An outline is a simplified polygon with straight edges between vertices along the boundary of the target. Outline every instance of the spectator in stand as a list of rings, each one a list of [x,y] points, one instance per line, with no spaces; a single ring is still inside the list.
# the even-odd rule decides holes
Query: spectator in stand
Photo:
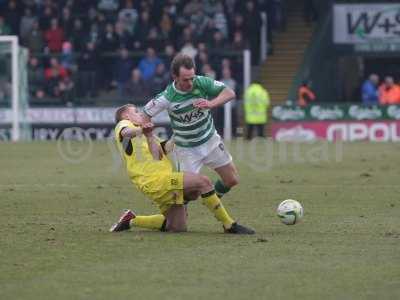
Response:
[[[39,27],[39,23],[36,19],[33,24],[32,30],[29,32],[22,44],[27,47],[33,53],[42,53],[44,46],[43,34]]]
[[[375,105],[379,103],[379,94],[378,90],[379,80],[379,76],[375,74],[371,74],[368,79],[364,82],[361,89],[362,103],[365,105]]]
[[[215,49],[221,50],[226,48],[226,43],[223,34],[218,30],[213,33],[213,37],[210,44],[210,48]]]
[[[98,13],[95,7],[91,6],[90,6],[89,10],[84,12],[87,12],[86,19],[87,17],[87,22],[89,25],[90,28],[93,24],[97,24],[97,19]]]
[[[117,37],[114,30],[114,25],[111,23],[107,23],[105,27],[105,31],[104,31],[100,40],[101,44],[99,48],[102,52],[113,52],[117,49],[119,48]]]
[[[231,49],[235,51],[243,51],[244,49],[248,49],[248,45],[246,41],[243,39],[243,35],[241,31],[236,31],[233,36],[233,40],[231,44]]]
[[[178,48],[182,48],[185,44],[189,42],[193,44],[194,44],[194,35],[193,30],[191,26],[185,26],[183,30],[181,35],[177,42]]]
[[[205,76],[211,78],[215,80],[216,78],[216,73],[210,64],[204,64],[202,68],[201,73]]]
[[[208,23],[210,18],[206,15],[202,9],[198,10],[190,17],[190,22],[192,29],[195,34],[197,38],[201,38],[203,35]]]
[[[46,90],[47,94],[53,97],[57,97],[60,95],[59,86],[59,82],[68,75],[68,73],[66,69],[60,65],[58,59],[54,57],[53,56],[50,60],[50,65],[46,70],[45,68]]]
[[[62,10],[61,19],[60,23],[66,37],[69,38],[72,36],[73,24],[72,16],[71,15],[71,10],[68,8],[70,7],[65,6]]]
[[[299,106],[304,107],[308,105],[311,101],[315,101],[316,97],[314,92],[312,91],[309,83],[307,82],[309,81],[304,81],[298,90],[298,98],[297,103]]]
[[[194,60],[198,53],[198,51],[191,41],[186,41],[182,48],[180,52],[191,57]]]
[[[167,3],[165,3],[163,10],[166,13],[170,16],[175,19],[177,15],[179,9],[178,7],[180,3],[179,4],[179,0],[167,0]]]
[[[195,64],[197,69],[199,70],[203,70],[204,65],[209,64],[209,57],[207,52],[203,50],[202,52],[201,50],[195,58]]]
[[[55,15],[51,6],[46,6],[45,8],[44,6],[43,13],[40,15],[39,22],[41,30],[45,32],[46,31],[50,28],[51,24],[51,20],[55,17]]]
[[[222,33],[223,38],[226,39],[228,38],[228,30],[227,19],[222,6],[220,8],[216,10],[215,14],[213,16],[215,27],[218,31]]]
[[[220,80],[222,82],[227,86],[231,88],[234,91],[238,90],[237,89],[237,85],[236,80],[232,77],[232,73],[230,68],[228,67],[223,67],[222,72],[222,76]],[[234,99],[233,101],[235,101]]]
[[[44,73],[44,69],[41,65],[38,58],[33,56],[29,58],[28,65],[28,76],[29,88],[29,92],[32,97],[38,98],[42,98],[44,95],[45,78]]]
[[[115,35],[117,42],[118,49],[123,48],[128,48],[129,46],[130,41],[132,37],[127,31],[125,31],[123,26],[121,22],[117,21],[115,24]],[[133,44],[133,48],[135,48],[135,50],[138,50],[139,48],[136,49],[134,45]],[[139,44],[141,45],[140,41]]]
[[[122,24],[122,25],[126,31],[133,35],[136,29],[138,18],[138,13],[136,9],[134,9],[132,0],[127,0],[124,7],[120,10],[118,15],[118,19]]]
[[[225,9],[224,9],[228,19],[230,20],[233,19],[236,9],[236,4],[237,0],[225,0],[224,3]]]
[[[117,0],[100,0],[97,6],[98,9],[102,11],[105,11],[111,13],[109,14],[114,13],[118,10],[119,6],[119,1]]]
[[[223,6],[222,1],[214,0],[202,0],[202,8],[208,16],[212,17],[213,16],[217,13],[223,11],[224,7]]]
[[[123,96],[123,90],[126,83],[130,78],[131,76],[131,72],[134,68],[134,64],[133,60],[129,57],[129,53],[127,49],[128,48],[121,48],[119,52],[119,58],[116,60],[114,70],[114,77],[113,84],[117,86],[119,93],[120,96]]]
[[[164,46],[163,41],[160,36],[158,30],[156,26],[153,26],[150,30],[145,42],[147,48],[150,47],[154,49],[154,50],[158,52],[162,50]]]
[[[99,62],[98,51],[95,43],[89,41],[86,44],[86,48],[82,52],[78,64],[79,74],[78,95],[85,98],[88,94],[91,97],[95,97],[98,93],[97,89],[97,85],[99,66]]]
[[[132,100],[132,103],[141,105],[146,103],[150,95],[148,88],[145,82],[142,77],[142,75],[139,69],[137,68],[136,68],[132,70],[130,79],[125,83],[123,91],[123,96],[128,97]]]
[[[168,44],[165,46],[164,55],[165,53],[164,62],[167,70],[170,70],[171,63],[173,59],[176,54],[176,52],[175,48],[173,44]]]
[[[97,1],[93,0],[72,0],[72,4],[71,9],[74,15],[75,14],[82,14],[82,12],[88,12],[90,9]]]
[[[222,76],[222,71],[225,69],[229,69],[231,74],[231,75],[236,82],[236,83],[240,82],[241,79],[242,81],[242,66],[241,64],[237,64],[232,62],[231,59],[225,58],[223,58],[221,62],[221,64],[218,70],[218,73],[220,74],[219,78],[220,77]],[[237,90],[239,91],[239,86],[236,86]]]
[[[90,30],[85,40],[93,43],[97,46],[95,47],[99,47],[100,43],[101,43],[100,39],[101,39],[99,27],[100,26],[96,23],[92,23],[90,26]]]
[[[11,33],[11,29],[7,24],[5,21],[4,17],[0,15],[0,35],[10,35]]]
[[[146,51],[146,56],[139,61],[138,67],[142,74],[142,78],[146,81],[150,79],[155,73],[155,72],[157,65],[161,63],[161,59],[156,56],[156,54],[155,50],[151,47],[148,47]]]
[[[146,0],[144,1],[136,1],[140,3],[138,3],[138,10],[141,11],[145,11],[152,12],[154,11],[156,6],[153,5],[154,0]]]
[[[244,18],[245,22],[245,31],[244,33],[249,39],[251,51],[252,65],[256,65],[259,63],[260,53],[260,30],[262,23],[260,13],[256,10],[254,1],[247,1],[245,7]]]
[[[70,38],[72,43],[75,50],[75,51],[79,52],[83,51],[86,47],[85,38],[86,36],[86,32],[83,26],[82,20],[78,18],[74,20],[73,27]]]
[[[15,35],[19,35],[20,21],[20,13],[17,2],[16,0],[10,0],[8,3],[7,9],[5,11],[3,15],[4,15],[5,22],[9,27],[11,31],[10,34]]]
[[[202,42],[200,42],[197,44],[197,48],[199,52],[208,52],[208,49],[206,43]]]
[[[241,32],[243,37],[245,33],[245,25],[243,16],[241,14],[237,13],[234,17],[229,29],[230,36],[230,40],[233,40],[233,34],[237,32]]]
[[[183,9],[183,15],[188,18],[196,13],[197,11],[202,10],[203,10],[203,7],[200,1],[201,0],[191,0],[187,2]]]
[[[160,32],[160,37],[164,42],[165,43],[171,39],[173,38],[173,21],[171,17],[170,17],[168,13],[163,13],[160,20],[159,24]]]
[[[64,33],[63,29],[59,27],[58,20],[56,17],[51,20],[51,24],[50,29],[48,29],[45,33],[45,37],[47,44],[48,49],[53,53],[57,53],[61,51],[62,49],[62,44],[64,40]]]
[[[205,42],[206,43],[208,48],[212,48],[211,45],[213,42],[214,37],[214,33],[217,31],[215,27],[215,24],[213,19],[209,19],[207,25],[206,29],[205,29],[202,38],[201,36],[201,41]]]
[[[119,7],[119,1],[117,0],[100,0],[97,6],[97,8],[101,11],[105,13],[107,19],[109,20],[113,18],[113,16],[117,11]]]
[[[150,18],[150,14],[149,11],[145,10],[140,13],[140,18],[134,34],[134,41],[135,39],[133,46],[134,46],[134,50],[144,50],[145,48],[145,40],[148,35],[150,30],[152,26]]]
[[[62,51],[60,59],[61,65],[70,73],[71,73],[76,70],[75,55],[73,51],[73,48],[71,43],[67,41],[65,41],[62,46]]]
[[[32,12],[30,8],[26,8],[24,14],[25,15],[21,18],[20,25],[20,36],[21,40],[25,41],[30,32],[32,31],[34,22],[36,21],[36,17],[32,15]]]
[[[59,95],[64,105],[70,106],[72,105],[75,98],[75,85],[70,76],[67,76],[63,78],[59,81],[58,91],[59,89]]]
[[[99,51],[103,54],[100,66],[103,80],[100,84],[108,91],[111,87],[111,83],[113,79],[113,72],[115,57],[111,56],[110,54],[117,51],[120,47],[118,43],[117,35],[115,34],[114,27],[113,23],[106,23],[105,30],[102,34],[101,39],[100,38],[101,43],[99,47]]]
[[[97,15],[95,23],[97,23],[100,35],[100,39],[101,37],[102,32],[104,32],[107,22],[106,18],[104,14],[100,12],[97,12]]]
[[[152,95],[156,95],[165,89],[168,84],[170,80],[169,72],[167,71],[166,70],[165,66],[163,63],[159,63],[157,67],[154,76],[149,80],[148,85],[150,89],[150,94]]]
[[[386,76],[385,79],[384,83],[379,87],[379,103],[382,105],[400,104],[400,86],[396,85],[392,76]]]

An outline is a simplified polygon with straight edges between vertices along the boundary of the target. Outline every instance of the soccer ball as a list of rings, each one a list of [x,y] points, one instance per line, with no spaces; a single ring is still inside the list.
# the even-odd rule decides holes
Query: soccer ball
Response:
[[[280,219],[284,224],[289,225],[293,225],[300,221],[302,219],[304,211],[302,206],[298,201],[290,199],[289,199],[282,201],[279,205],[277,209],[277,214]]]

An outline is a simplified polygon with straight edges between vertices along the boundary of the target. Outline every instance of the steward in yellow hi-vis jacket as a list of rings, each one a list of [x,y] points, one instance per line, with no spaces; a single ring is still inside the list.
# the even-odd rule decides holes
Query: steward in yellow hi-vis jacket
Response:
[[[247,127],[247,133],[246,138],[251,140],[254,127],[257,129],[257,136],[265,137],[265,125],[267,122],[267,111],[270,104],[270,98],[268,93],[266,89],[260,84],[256,83],[252,83],[245,91],[244,96],[244,108],[245,120]]]

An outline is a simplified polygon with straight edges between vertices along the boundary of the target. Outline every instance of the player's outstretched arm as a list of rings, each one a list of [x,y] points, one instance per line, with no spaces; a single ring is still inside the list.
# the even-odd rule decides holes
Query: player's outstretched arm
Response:
[[[232,100],[236,97],[236,94],[231,88],[227,87],[226,88],[222,90],[220,94],[209,102],[213,103],[213,107],[217,107],[223,105],[228,102]]]
[[[146,123],[142,125],[143,130],[143,134],[145,135],[148,147],[152,155],[154,160],[161,160],[162,158],[162,150],[159,144],[156,139],[155,135],[153,133],[154,124],[150,123]]]
[[[121,138],[126,138],[130,139],[137,136],[142,134],[143,132],[142,128],[136,127],[138,128],[134,128],[126,127],[122,129],[120,135],[123,137]]]
[[[151,122],[151,117],[144,113],[141,113],[142,118],[143,122],[143,124],[146,124]]]
[[[206,109],[210,109],[223,105],[228,102],[235,98],[236,96],[235,92],[230,88],[226,86],[221,92],[218,96],[213,99],[209,101],[205,99],[200,99],[193,104],[196,107]]]

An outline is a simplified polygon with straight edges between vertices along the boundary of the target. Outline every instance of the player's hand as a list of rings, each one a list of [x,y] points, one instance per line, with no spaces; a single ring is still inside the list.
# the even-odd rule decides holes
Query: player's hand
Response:
[[[150,122],[148,122],[142,125],[143,134],[146,136],[150,136],[151,135],[154,128],[154,124]]]
[[[193,103],[193,105],[194,107],[204,109],[209,109],[213,108],[212,102],[205,99],[199,99],[197,100]]]

